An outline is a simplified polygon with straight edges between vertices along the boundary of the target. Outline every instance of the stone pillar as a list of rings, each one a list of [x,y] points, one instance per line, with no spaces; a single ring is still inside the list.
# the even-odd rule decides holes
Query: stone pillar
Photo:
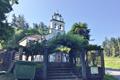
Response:
[[[44,80],[47,80],[48,76],[47,78],[48,65],[48,57],[47,46],[44,50],[44,64],[43,62],[44,68]]]
[[[89,66],[88,59],[88,51],[87,49],[85,53],[86,59],[86,66],[88,67]]]
[[[102,75],[102,80],[104,80],[105,70],[104,61],[104,57],[103,50],[100,50],[101,57],[101,61],[102,73],[101,71]]]
[[[87,80],[87,72],[86,67],[86,63],[85,59],[86,51],[85,49],[82,49],[80,55],[81,64],[82,70],[82,80]]]
[[[19,60],[22,60],[23,48],[21,46],[19,49]]]

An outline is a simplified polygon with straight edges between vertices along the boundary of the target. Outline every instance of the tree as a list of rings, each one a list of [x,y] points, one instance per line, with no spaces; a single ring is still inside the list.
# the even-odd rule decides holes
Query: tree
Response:
[[[73,24],[72,29],[71,28],[70,33],[77,34],[78,34],[82,36],[86,39],[89,40],[90,36],[89,34],[90,30],[88,28],[86,23],[79,23],[81,22]]]
[[[13,29],[14,35],[13,33],[11,37],[7,42],[6,47],[9,48],[14,48],[18,47],[18,43],[20,39],[21,39],[29,34],[30,31],[31,33],[31,28],[29,31],[28,28],[29,30],[29,25],[26,21],[23,15],[19,15],[18,17],[14,14],[13,13],[13,18],[11,24],[11,25]]]
[[[112,38],[108,39],[106,38],[104,42],[103,40],[103,45],[102,43],[104,50],[104,52],[106,56],[111,56],[116,57],[120,56],[120,39],[118,38],[110,37]]]
[[[28,29],[25,29],[21,27],[16,27],[19,26],[19,25],[14,24],[15,22],[14,23],[15,20],[14,19],[16,19],[15,16],[14,18],[13,21],[14,30],[15,34],[11,37],[13,38],[8,40],[10,41],[7,42],[7,47],[9,47],[13,48],[18,47],[18,44],[19,40],[20,40],[26,36],[33,35],[37,35],[35,34],[40,35],[44,36],[43,37],[48,34],[48,30],[47,26],[43,23],[42,23],[38,25],[39,24],[35,24],[34,23],[33,28],[28,27]]]
[[[118,44],[119,52],[118,53],[120,57],[120,37],[118,37]]]
[[[12,26],[13,26],[19,29],[28,29],[29,27],[29,25],[26,21],[24,17],[24,15],[18,15],[18,18],[14,13],[13,15],[12,24],[11,22]]]
[[[0,0],[0,43],[2,46],[6,44],[9,39],[10,37],[11,39],[11,37],[14,32],[13,28],[10,26],[6,19],[6,14],[12,11],[12,5],[16,3],[18,3],[18,1],[16,0]]]
[[[37,30],[41,35],[48,35],[48,31],[49,31],[47,26],[42,22],[38,23],[40,24],[34,23],[33,24],[33,29]]]

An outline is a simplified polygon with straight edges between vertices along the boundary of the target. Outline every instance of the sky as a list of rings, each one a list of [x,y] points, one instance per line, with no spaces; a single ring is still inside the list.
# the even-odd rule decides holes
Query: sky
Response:
[[[90,36],[91,34],[91,39],[94,39],[94,41],[90,41],[90,43],[95,44],[99,44],[100,46],[105,39],[106,36],[107,38],[114,37],[120,37],[120,0],[19,0],[19,4],[13,6],[14,11],[12,11],[9,16],[10,18],[11,16],[11,15],[15,13],[17,15],[24,15],[27,22],[31,24],[34,23],[38,23],[42,21],[43,22],[47,25],[49,25],[50,19],[54,12],[59,11],[59,13],[63,16],[65,23],[65,30],[68,31],[71,29],[72,25],[76,22],[84,22],[88,24],[88,28],[91,29]]]

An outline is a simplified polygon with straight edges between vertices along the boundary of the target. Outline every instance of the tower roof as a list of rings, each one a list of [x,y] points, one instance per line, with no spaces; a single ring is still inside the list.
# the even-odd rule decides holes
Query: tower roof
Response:
[[[57,12],[56,12],[52,15],[52,19],[49,21],[56,21],[64,23],[64,19],[63,19],[61,14]]]

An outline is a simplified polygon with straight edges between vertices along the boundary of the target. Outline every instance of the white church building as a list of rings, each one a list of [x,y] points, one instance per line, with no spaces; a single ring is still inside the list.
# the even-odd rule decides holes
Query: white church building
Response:
[[[52,20],[51,18],[50,23],[48,27],[49,27],[49,34],[45,36],[39,35],[32,35],[24,37],[23,39],[19,41],[19,45],[21,46],[25,46],[24,47],[28,45],[26,44],[30,41],[34,41],[32,40],[37,41],[39,41],[40,42],[44,40],[48,40],[53,38],[54,37],[58,35],[66,33],[65,32],[65,23],[63,18],[62,15],[57,12],[55,12],[52,16]],[[63,56],[63,59],[61,58],[63,54],[61,56],[61,53],[56,53],[58,54],[54,53],[53,54],[49,56],[49,60],[52,62],[53,61],[57,61],[58,62],[65,59],[64,58]],[[37,55],[39,56],[36,56],[34,60],[37,61],[42,61],[43,60],[43,56]],[[25,57],[24,59],[25,56],[23,56],[23,60],[25,60]]]
[[[27,36],[23,38],[23,39],[19,41],[19,45],[24,46],[26,46],[29,41],[34,41],[32,40],[39,41],[41,42],[41,41],[46,39],[47,40],[48,40],[54,37],[55,36],[56,36],[60,34],[64,34],[65,32],[65,23],[63,17],[61,16],[62,15],[57,12],[56,12],[52,15],[52,19],[50,20],[50,24],[48,26],[49,30],[49,34],[45,36],[39,35],[35,35],[37,34],[33,35]]]
[[[55,13],[52,15],[52,19],[50,20],[49,29],[49,35],[47,35],[46,39],[48,40],[54,36],[56,36],[60,34],[64,34],[65,32],[65,23],[63,18],[61,14],[57,13]]]

